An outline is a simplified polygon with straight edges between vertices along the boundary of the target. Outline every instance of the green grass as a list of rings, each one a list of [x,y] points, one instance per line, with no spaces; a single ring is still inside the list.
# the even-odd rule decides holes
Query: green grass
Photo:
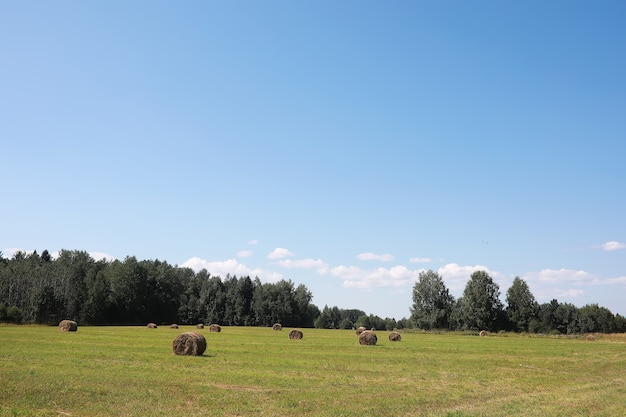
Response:
[[[33,326],[0,326],[0,416],[294,416],[612,416],[626,415],[626,337],[600,337],[593,342],[572,338],[496,335],[481,337],[458,333],[403,333],[401,342],[388,342],[388,332],[378,331],[378,346],[360,346],[353,331],[304,329],[304,340],[288,340],[288,329],[279,332],[266,328],[223,327],[221,333],[209,333],[208,329],[198,331],[207,337],[208,349],[202,357],[174,356],[171,345],[174,337],[184,331],[197,331],[192,327],[147,329],[143,327],[80,327],[76,333],[62,333],[55,327]]]

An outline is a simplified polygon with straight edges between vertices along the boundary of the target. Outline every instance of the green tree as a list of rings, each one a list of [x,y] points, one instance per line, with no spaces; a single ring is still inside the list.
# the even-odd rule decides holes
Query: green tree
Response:
[[[497,330],[503,315],[503,307],[502,303],[499,299],[500,294],[499,287],[488,274],[486,271],[476,271],[471,276],[465,288],[463,295],[463,301],[461,305],[463,326],[465,329],[480,330]]]
[[[416,327],[421,329],[448,328],[450,315],[454,304],[454,298],[446,287],[441,276],[430,269],[429,271],[420,272],[418,279],[413,288],[413,304],[411,310],[411,318]]]
[[[580,332],[595,332],[610,333],[614,331],[615,323],[615,316],[606,308],[598,306],[598,304],[588,304],[579,309],[579,320]]]
[[[536,320],[538,309],[538,305],[526,282],[518,277],[515,277],[511,286],[507,291],[507,295],[506,300],[507,304],[506,311],[507,318],[514,331],[521,332],[526,332],[530,329],[532,322]]]

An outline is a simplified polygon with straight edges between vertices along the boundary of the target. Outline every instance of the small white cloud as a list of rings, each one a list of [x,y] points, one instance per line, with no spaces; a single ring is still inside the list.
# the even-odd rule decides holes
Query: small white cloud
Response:
[[[411,270],[403,266],[395,266],[391,268],[378,268],[370,270],[366,270],[353,266],[342,266],[331,268],[330,273],[343,281],[343,286],[349,288],[362,288],[360,289],[383,287],[398,287],[410,285],[417,280],[420,271],[416,270]]]
[[[361,260],[371,260],[387,262],[392,261],[394,260],[394,256],[390,254],[376,254],[369,252],[367,253],[362,253],[357,255],[357,258]]]
[[[237,253],[237,257],[242,258],[244,258],[252,256],[253,252],[249,250],[242,250],[238,252]]]
[[[328,266],[325,262],[320,259],[316,259],[306,258],[308,259],[296,260],[292,260],[288,259],[277,262],[277,264],[283,267],[288,268],[313,269],[317,269],[317,272],[321,274],[326,274],[328,271]]]
[[[192,257],[180,266],[190,268],[196,272],[205,269],[213,276],[219,276],[223,278],[230,273],[231,276],[235,275],[239,277],[248,276],[252,278],[257,277],[263,281],[268,282],[276,282],[284,279],[282,274],[276,272],[264,270],[259,268],[250,268],[234,259],[229,259],[225,261],[209,261],[196,257]]]
[[[495,271],[491,271],[488,267],[482,265],[466,266],[462,266],[455,263],[450,263],[439,268],[437,272],[443,279],[447,287],[453,290],[457,290],[464,289],[472,274],[477,271],[484,271],[490,275],[492,279],[496,280],[501,278],[501,274]]]
[[[576,298],[584,296],[584,291],[579,289],[568,289],[566,290],[556,290],[556,294],[560,297],[567,298]]]
[[[626,248],[626,244],[621,242],[615,241],[610,241],[603,244],[602,247],[605,251],[613,251],[622,249]]]
[[[434,261],[430,258],[424,257],[426,258],[414,257],[412,258],[410,258],[409,262],[412,263],[430,263]]]
[[[16,252],[32,253],[32,251],[29,252],[19,248],[6,248],[2,249],[2,256],[7,259],[12,259]]]
[[[259,241],[256,239],[252,240],[247,243],[250,245],[257,245]]]
[[[109,254],[102,252],[89,252],[89,254],[94,260],[99,261],[104,259],[105,261],[110,262],[114,261],[116,258],[113,256]],[[58,253],[59,252],[55,253],[54,258],[58,257]]]
[[[576,282],[592,281],[593,277],[588,273],[582,270],[574,270],[562,268],[557,270],[553,269],[545,269],[538,272],[529,272],[524,275],[524,279],[528,281],[535,281],[543,283],[553,283]]]
[[[276,248],[266,256],[269,259],[279,259],[293,256],[294,254],[287,249],[283,248]]]

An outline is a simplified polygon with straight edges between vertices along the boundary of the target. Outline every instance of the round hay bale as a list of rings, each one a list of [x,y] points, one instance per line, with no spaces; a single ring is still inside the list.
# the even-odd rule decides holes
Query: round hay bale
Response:
[[[196,325],[196,328],[199,329],[204,329],[204,324],[200,323]]]
[[[595,341],[595,336],[592,334],[590,334],[586,336],[586,340],[589,341]]]
[[[364,330],[359,336],[359,344],[364,345],[376,345],[377,341],[377,337],[375,333],[369,330]]]
[[[156,329],[158,326],[154,323],[148,323],[147,328],[154,329]]]
[[[178,335],[174,340],[172,345],[174,354],[177,355],[200,356],[203,354],[207,346],[205,337],[199,333],[193,332],[186,332]]]
[[[212,332],[221,332],[221,326],[217,324],[211,324],[209,327],[209,331]]]
[[[364,327],[363,326],[356,328],[356,335],[359,336],[362,332],[368,330]]]
[[[303,332],[298,329],[292,329],[289,333],[289,339],[294,339],[298,340],[303,338]]]
[[[272,327],[273,330],[277,331],[281,331],[282,329],[282,325],[279,323],[275,323]]]
[[[400,333],[396,331],[392,331],[389,335],[389,341],[396,342],[402,341],[401,340],[401,335]]]
[[[171,324],[170,327],[172,329],[177,329],[180,327],[176,324]]]
[[[488,336],[488,332],[484,330],[480,331],[479,335],[480,337],[484,337]]]
[[[65,332],[73,331],[77,331],[77,324],[75,321],[69,320],[62,320],[59,324],[59,330]]]

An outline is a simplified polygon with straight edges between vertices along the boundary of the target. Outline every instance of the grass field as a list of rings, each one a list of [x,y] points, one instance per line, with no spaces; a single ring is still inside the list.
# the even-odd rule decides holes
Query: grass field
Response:
[[[33,326],[0,326],[0,416],[419,416],[626,416],[626,339],[625,335],[597,336],[594,342],[579,338],[533,337],[506,334],[481,337],[458,333],[403,333],[401,342],[388,342],[388,332],[378,331],[378,346],[360,346],[353,331],[305,329],[303,340],[288,340],[288,328],[278,332],[267,328],[223,327],[221,333],[199,330],[207,339],[208,348],[202,357],[175,356],[172,352],[172,340],[180,332],[197,330],[193,327],[147,329],[143,327],[79,327],[78,332],[62,333],[55,327]]]

